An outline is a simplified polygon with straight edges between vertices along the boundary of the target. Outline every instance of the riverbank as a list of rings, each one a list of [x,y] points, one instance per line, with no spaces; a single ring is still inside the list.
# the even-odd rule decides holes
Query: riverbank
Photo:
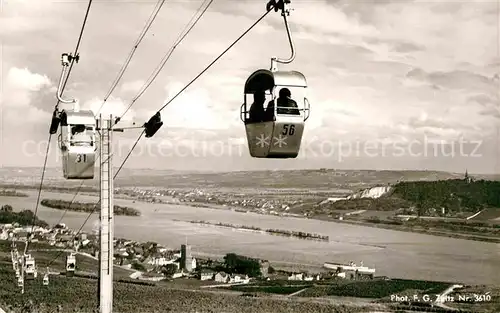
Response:
[[[211,257],[221,257],[230,252],[268,260],[274,264],[281,263],[293,265],[321,265],[325,262],[336,262],[345,263],[352,260],[364,262],[376,268],[379,275],[400,277],[407,279],[417,279],[450,281],[455,280],[468,284],[496,284],[500,283],[497,273],[500,269],[495,251],[496,244],[445,238],[407,232],[403,232],[339,223],[334,224],[320,220],[258,214],[252,212],[240,213],[229,207],[222,210],[199,208],[186,205],[175,205],[144,203],[130,199],[116,199],[115,204],[135,208],[141,211],[142,217],[115,216],[115,237],[120,238],[129,238],[137,242],[154,241],[168,247],[177,247],[185,243],[187,239],[194,252]],[[255,232],[216,227],[206,227],[190,223],[173,221],[173,219],[188,221],[194,219],[207,221],[258,226],[262,228],[285,229],[328,235],[330,242],[322,242],[259,234]],[[85,213],[73,212],[65,212],[63,222],[71,229],[82,229],[89,233],[96,232],[99,228],[98,214],[89,215]],[[32,207],[37,198],[37,191],[26,191],[28,198],[11,197],[3,199],[15,208],[23,208]],[[59,223],[63,212],[40,206],[38,216],[52,225]],[[55,192],[44,192],[44,198],[60,199],[70,201],[74,198],[74,194]],[[90,203],[97,202],[97,197],[78,195],[76,200]],[[476,267],[477,262],[481,262],[481,267]],[[168,196],[164,200],[171,200]]]
[[[365,220],[357,220],[347,219],[341,220],[326,216],[317,215],[305,217],[296,214],[292,215],[285,214],[281,216],[292,216],[296,218],[304,218],[336,223],[362,226],[383,229],[430,235],[442,237],[461,239],[473,241],[496,243],[500,243],[500,237],[471,233],[455,232],[448,229],[442,229],[429,227],[425,228],[421,226],[415,225],[410,226],[404,224],[400,225],[390,224],[382,220],[376,222],[372,222]],[[172,197],[149,197],[145,198],[135,197],[128,194],[123,194],[119,193],[115,195],[115,199],[124,199],[147,203],[158,203],[172,205],[182,205],[201,208],[228,210],[233,210],[240,213],[249,212],[263,214],[255,209],[248,207],[221,205],[210,203],[195,201],[181,201]],[[53,190],[54,192],[69,193],[75,193],[76,189],[60,187],[46,187],[48,191]],[[99,196],[94,190],[85,190],[80,193],[92,196]],[[36,189],[35,186],[24,186],[17,186],[22,190],[30,189]],[[160,199],[162,198],[169,198],[170,200]],[[266,215],[277,215],[275,214],[264,214]],[[12,185],[8,187],[12,190]]]
[[[316,219],[331,222],[346,224],[363,226],[384,229],[424,234],[436,236],[475,241],[495,243],[500,243],[500,237],[485,236],[473,234],[463,233],[456,233],[444,230],[432,229],[424,229],[423,227],[413,226],[415,227],[410,227],[402,225],[394,225],[382,223],[376,223],[364,221],[348,220],[333,220],[327,217],[317,217],[313,219]]]
[[[340,219],[327,216],[315,215],[317,216],[302,216],[294,214],[282,214],[279,216],[319,220],[329,222],[362,226],[383,229],[392,230],[431,235],[435,236],[484,242],[496,243],[500,243],[500,237],[484,235],[473,233],[468,233],[454,232],[447,229],[440,229],[434,226],[435,228],[416,225],[405,225],[403,221],[401,225],[396,224],[392,221],[379,220],[376,222],[372,222],[368,220]],[[182,202],[170,201],[159,201],[154,203],[160,203],[174,205],[185,205],[198,208],[202,208],[228,210],[233,210],[236,212],[244,214],[249,212],[267,215],[277,215],[275,214],[265,214],[250,208],[244,207],[233,208],[233,207],[225,205],[218,205],[211,203],[205,203],[193,201],[190,202],[186,201]],[[135,200],[139,202],[143,200]]]

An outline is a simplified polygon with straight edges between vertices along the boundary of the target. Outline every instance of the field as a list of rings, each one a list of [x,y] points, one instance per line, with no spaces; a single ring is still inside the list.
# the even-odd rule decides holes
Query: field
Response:
[[[397,306],[401,309],[415,308],[417,306],[426,307],[422,309],[431,312],[431,303],[419,300],[410,304],[414,298],[423,299],[427,296],[434,302],[437,295],[442,293],[453,284],[445,282],[422,281],[398,279],[384,280],[380,279],[372,281],[351,281],[347,280],[319,281],[306,282],[298,281],[274,281],[260,282],[255,284],[226,287],[219,287],[255,295],[264,294],[289,295],[305,299],[315,298],[324,300],[329,299],[333,301],[346,303],[349,299],[355,299],[364,298],[370,300],[365,303],[383,303],[390,306]],[[468,286],[448,294],[451,300],[444,303],[449,307],[462,310],[462,312],[500,312],[500,287],[493,288],[484,286]],[[459,302],[459,295],[479,300],[475,303]],[[391,299],[394,294],[400,297],[407,296],[409,300],[407,304]],[[481,299],[478,295],[489,295]],[[434,306],[433,310],[439,310],[438,306]],[[359,303],[363,301],[355,301]]]
[[[324,297],[329,296],[350,297],[379,299],[387,297],[393,294],[400,294],[406,291],[416,292],[414,291],[425,292],[435,294],[441,293],[449,287],[451,283],[443,282],[419,281],[411,280],[393,279],[391,280],[386,280],[352,281],[348,280],[314,281],[309,282],[297,281],[272,281],[259,283],[250,285],[233,286],[229,289],[244,292],[258,292],[280,294],[291,294],[303,290],[298,296],[303,297]]]
[[[391,280],[365,281],[354,281],[356,282],[343,281],[325,286],[316,286],[307,290],[299,295],[302,297],[335,296],[371,298],[376,299],[384,298],[394,294],[401,294],[410,291],[412,294],[416,292],[419,293],[426,292],[424,293],[438,294],[444,291],[451,283],[441,282],[419,281],[411,280],[393,279]]]
[[[176,289],[159,286],[144,286],[115,282],[114,287],[114,312],[174,312],[183,313],[196,312],[200,313],[223,312],[267,312],[271,313],[290,312],[304,313],[339,312],[361,312],[365,310],[325,304],[242,297],[238,295]],[[19,290],[14,281],[15,276],[11,269],[9,260],[2,258],[0,262],[0,278],[3,284],[0,294],[3,308],[9,311],[13,309],[18,313],[30,300],[38,305],[38,313],[56,312],[59,305],[62,312],[90,312],[97,307],[97,281],[77,277],[69,278],[62,276],[52,278],[49,286],[43,286],[40,279],[27,284],[25,295],[20,294]]]

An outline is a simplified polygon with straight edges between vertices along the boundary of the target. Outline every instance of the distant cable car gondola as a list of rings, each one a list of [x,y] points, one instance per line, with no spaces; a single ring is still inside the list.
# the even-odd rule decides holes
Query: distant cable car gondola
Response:
[[[74,276],[74,274],[76,266],[76,259],[74,254],[72,252],[71,254],[67,256],[66,263],[66,276]]]
[[[289,59],[284,60],[273,57],[271,61],[271,70],[260,69],[251,74],[245,83],[244,92],[244,102],[241,107],[240,116],[245,125],[250,155],[257,158],[296,158],[299,152],[305,123],[309,116],[310,107],[306,92],[307,88],[307,82],[305,76],[297,71],[278,71],[277,63],[289,64],[295,59],[295,51],[287,19],[290,9],[288,8],[289,0],[283,0],[275,1],[271,0],[268,4],[268,11],[270,6],[274,6],[276,12],[281,9],[292,53]],[[251,96],[253,96],[253,102],[248,109],[248,103],[252,101]],[[269,103],[265,109],[265,102]]]
[[[24,266],[25,278],[29,280],[32,280],[36,278],[37,276],[37,272],[35,264],[35,259],[29,254],[24,256]]]

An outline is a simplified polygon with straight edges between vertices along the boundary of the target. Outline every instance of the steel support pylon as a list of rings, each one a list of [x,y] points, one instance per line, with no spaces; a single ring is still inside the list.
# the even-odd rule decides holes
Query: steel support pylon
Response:
[[[100,114],[98,127],[100,130],[100,204],[101,208],[100,213],[100,238],[99,267],[99,313],[112,313],[113,291],[113,229],[114,225],[113,218],[113,185],[112,130],[112,116],[104,120]]]

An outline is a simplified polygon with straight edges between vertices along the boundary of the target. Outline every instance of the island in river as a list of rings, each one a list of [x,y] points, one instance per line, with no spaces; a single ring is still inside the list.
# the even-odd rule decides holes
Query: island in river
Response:
[[[98,202],[94,203],[90,203],[74,202],[56,199],[44,199],[39,203],[44,206],[55,209],[72,211],[77,212],[85,212],[89,213],[93,212],[97,210]],[[133,216],[140,216],[141,212],[133,208],[118,205],[114,205],[114,215]]]

